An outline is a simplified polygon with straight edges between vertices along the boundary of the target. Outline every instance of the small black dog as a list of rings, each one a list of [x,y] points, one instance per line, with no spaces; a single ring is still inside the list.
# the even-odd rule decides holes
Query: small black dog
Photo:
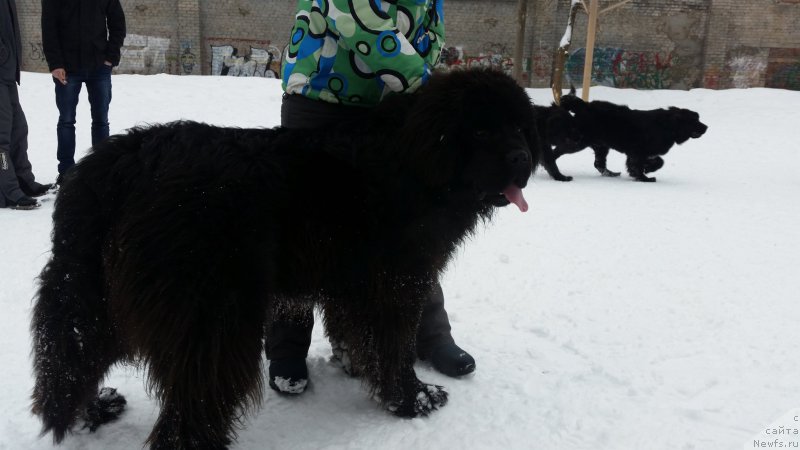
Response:
[[[552,178],[559,181],[571,181],[573,177],[563,175],[556,164],[556,155],[553,149],[573,149],[581,145],[583,138],[577,121],[569,111],[558,105],[552,104],[548,106],[542,106],[534,105],[536,113],[536,128],[539,135],[539,150],[541,157],[541,164]]]
[[[620,176],[619,172],[607,170],[606,161],[609,149],[613,148],[627,156],[626,164],[629,175],[638,181],[653,182],[657,179],[645,175],[659,170],[665,164],[662,156],[668,152],[674,144],[681,144],[692,138],[698,138],[706,132],[707,126],[700,121],[698,113],[690,110],[674,107],[667,109],[645,110],[633,110],[626,106],[603,101],[585,102],[576,96],[573,88],[569,95],[562,97],[560,106],[574,115],[578,131],[569,139],[564,140],[551,151],[543,154],[543,161],[552,160],[551,168],[545,162],[545,168],[553,178],[569,181],[558,177],[569,178],[561,175],[555,163],[556,159],[565,154],[575,153],[591,146],[595,153],[595,167],[604,176]]]

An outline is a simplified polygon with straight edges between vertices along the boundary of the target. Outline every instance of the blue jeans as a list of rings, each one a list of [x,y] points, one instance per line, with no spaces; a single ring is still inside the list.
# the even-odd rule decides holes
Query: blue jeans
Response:
[[[67,72],[67,83],[62,85],[59,81],[54,78],[56,103],[59,111],[59,120],[57,126],[57,157],[59,162],[58,169],[59,175],[75,164],[74,158],[76,142],[75,137],[76,110],[82,85],[86,84],[91,111],[92,122],[91,131],[92,142],[93,146],[101,142],[109,136],[108,110],[112,95],[111,82],[112,66],[104,65],[91,70],[73,71]]]

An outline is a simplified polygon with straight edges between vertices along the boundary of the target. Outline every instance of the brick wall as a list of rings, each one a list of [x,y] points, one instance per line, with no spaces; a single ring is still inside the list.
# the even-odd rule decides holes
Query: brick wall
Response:
[[[593,83],[620,87],[685,89],[695,87],[722,88],[760,86],[800,89],[800,0],[635,0],[600,17],[593,68]],[[279,68],[281,51],[287,42],[297,0],[122,0],[128,23],[128,36],[118,72],[139,73],[208,74],[234,76],[275,76]],[[447,46],[440,65],[446,67],[489,65],[511,71],[516,29],[517,0],[446,0]],[[570,0],[536,0],[529,3],[523,66],[529,86],[549,86],[553,52],[565,30]],[[47,71],[41,49],[40,0],[17,0],[22,31],[24,70]],[[566,67],[566,82],[580,85],[585,47],[586,15],[579,14]],[[601,9],[620,0],[600,0]]]

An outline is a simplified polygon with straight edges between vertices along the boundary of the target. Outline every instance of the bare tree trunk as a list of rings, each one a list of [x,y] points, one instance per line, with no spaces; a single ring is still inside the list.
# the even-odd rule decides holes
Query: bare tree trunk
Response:
[[[514,59],[513,76],[519,85],[524,86],[522,76],[523,61],[525,37],[525,31],[527,20],[527,14],[528,0],[518,0],[518,26],[514,54]]]
[[[586,8],[582,0],[571,0],[570,13],[566,30],[554,55],[553,68],[551,74],[551,87],[553,94],[555,103],[560,104],[562,86],[564,69],[566,60],[569,54],[569,48],[571,44],[572,34],[574,28],[575,20],[578,11],[581,7]]]

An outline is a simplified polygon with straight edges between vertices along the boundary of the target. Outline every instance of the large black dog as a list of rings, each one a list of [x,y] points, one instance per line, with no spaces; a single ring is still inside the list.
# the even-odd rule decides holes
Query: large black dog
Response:
[[[414,372],[414,340],[422,302],[459,244],[497,208],[513,203],[527,210],[521,191],[538,159],[533,109],[524,90],[504,73],[472,69],[434,76],[418,93],[388,98],[363,122],[324,131],[220,128],[196,123],[178,123],[135,129],[100,144],[68,174],[55,203],[52,257],[43,270],[32,321],[35,377],[33,410],[59,443],[81,417],[96,423],[114,417],[124,400],[107,390],[98,397],[98,385],[115,362],[129,362],[146,366],[150,390],[160,399],[161,413],[147,441],[158,449],[225,448],[235,437],[234,422],[258,403],[263,389],[262,362],[264,328],[270,311],[290,311],[319,304],[330,339],[347,345],[352,362],[372,392],[397,416],[425,415],[445,403],[448,395],[441,387],[421,383]]]
[[[606,163],[608,152],[612,148],[626,155],[626,165],[628,173],[637,181],[654,182],[656,178],[645,175],[659,170],[664,164],[663,156],[676,144],[681,144],[692,138],[698,138],[706,132],[707,126],[700,122],[698,113],[687,109],[672,107],[667,109],[645,110],[633,110],[626,106],[603,101],[585,102],[574,94],[574,90],[570,94],[562,97],[560,106],[572,113],[577,122],[575,135],[572,141],[544,149],[543,154],[542,159],[548,172],[553,178],[568,181],[560,172],[554,161],[562,155],[576,152],[591,146],[595,154],[595,167],[604,176],[619,176],[621,173],[608,170]]]

